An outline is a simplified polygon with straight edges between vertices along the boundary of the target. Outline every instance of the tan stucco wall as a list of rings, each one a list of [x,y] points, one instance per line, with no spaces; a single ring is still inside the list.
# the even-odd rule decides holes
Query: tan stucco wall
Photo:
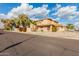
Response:
[[[68,29],[65,27],[58,27],[58,31],[66,31]]]

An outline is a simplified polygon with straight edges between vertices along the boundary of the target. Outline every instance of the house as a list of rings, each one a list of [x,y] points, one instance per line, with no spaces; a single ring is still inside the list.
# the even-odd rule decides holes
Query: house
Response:
[[[37,25],[33,25],[31,26],[33,30],[34,29],[36,31],[51,32],[60,31],[65,31],[66,29],[66,27],[61,24],[60,24],[56,21],[49,18],[44,18],[46,19],[38,20],[36,21]]]
[[[35,24],[31,23],[29,28],[26,29],[26,32],[51,32],[62,31],[66,31],[67,30],[66,26],[63,25],[56,21],[49,18],[47,18],[40,20],[35,20],[37,21],[31,20],[37,24]],[[14,31],[19,31],[17,29]]]

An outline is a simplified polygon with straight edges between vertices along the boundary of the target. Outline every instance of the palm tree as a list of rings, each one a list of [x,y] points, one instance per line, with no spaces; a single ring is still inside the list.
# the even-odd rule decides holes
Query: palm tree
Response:
[[[19,15],[19,16],[18,20],[19,19],[17,23],[19,24],[19,27],[22,32],[22,28],[25,33],[27,27],[30,27],[30,22],[31,24],[30,20],[27,15],[23,14]]]
[[[23,14],[22,14],[18,16],[18,18],[9,19],[1,20],[1,23],[2,21],[5,25],[5,29],[8,30],[13,30],[14,27],[20,29],[18,30],[22,31],[26,32],[26,29],[31,26],[29,25],[32,24],[36,25],[36,22],[35,22],[31,20],[30,19],[27,15]]]

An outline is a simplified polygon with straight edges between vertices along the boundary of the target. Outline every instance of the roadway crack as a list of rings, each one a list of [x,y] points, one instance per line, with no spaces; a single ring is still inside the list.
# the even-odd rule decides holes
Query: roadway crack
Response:
[[[31,37],[31,38],[26,39],[22,41],[11,45],[6,47],[2,50],[1,49],[0,53],[4,52],[4,51],[16,46],[24,42],[32,39],[33,38],[35,37]]]

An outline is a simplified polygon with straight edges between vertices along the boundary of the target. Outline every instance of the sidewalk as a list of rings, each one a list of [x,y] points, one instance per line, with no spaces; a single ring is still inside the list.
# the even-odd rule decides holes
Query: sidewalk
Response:
[[[52,37],[64,38],[73,39],[79,40],[79,32],[17,32],[17,33],[30,34],[43,36]]]

